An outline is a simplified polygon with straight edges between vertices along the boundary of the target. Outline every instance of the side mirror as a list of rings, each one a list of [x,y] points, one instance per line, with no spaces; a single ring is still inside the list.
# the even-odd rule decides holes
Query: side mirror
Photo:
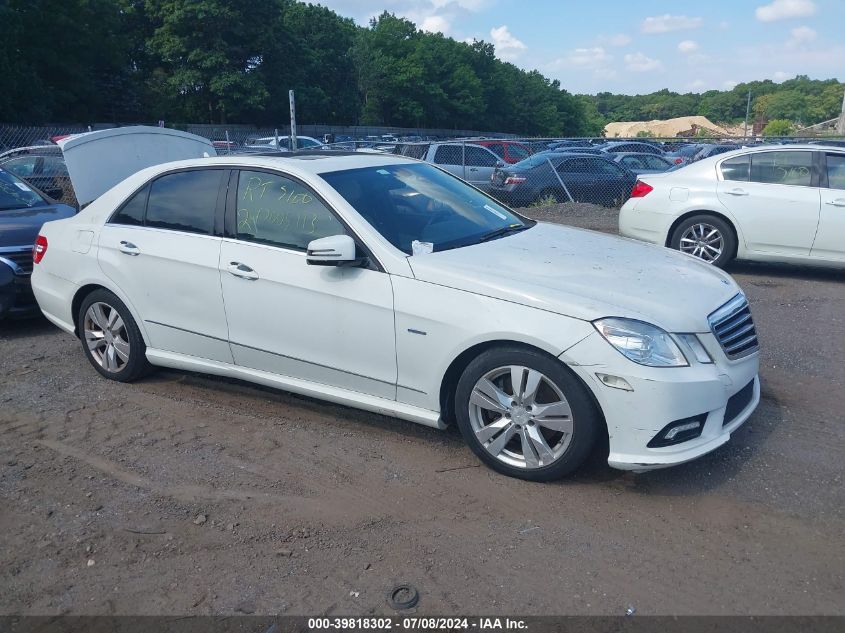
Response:
[[[348,266],[362,263],[362,259],[356,258],[356,246],[353,238],[347,235],[334,235],[311,241],[308,245],[306,256],[308,265],[331,266]]]
[[[505,162],[500,160],[496,162],[495,167],[495,168],[500,169],[505,167]]]

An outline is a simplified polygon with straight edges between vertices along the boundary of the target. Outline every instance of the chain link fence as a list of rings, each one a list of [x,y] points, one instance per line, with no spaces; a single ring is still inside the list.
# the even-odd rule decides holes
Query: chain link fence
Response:
[[[590,205],[617,209],[627,200],[638,177],[677,169],[708,156],[764,142],[753,138],[519,138],[513,135],[489,133],[468,133],[464,130],[413,130],[398,128],[323,126],[298,126],[297,149],[375,152],[400,155],[433,163],[479,188],[513,208],[540,208],[560,204]],[[25,127],[0,125],[0,166],[26,180],[55,199],[72,204],[77,202],[57,143],[63,136],[114,126],[65,126]],[[237,126],[187,125],[183,129],[211,140],[219,155],[272,151],[287,152],[294,148],[287,130]],[[844,137],[766,138],[765,143],[786,143],[807,142],[845,146]]]

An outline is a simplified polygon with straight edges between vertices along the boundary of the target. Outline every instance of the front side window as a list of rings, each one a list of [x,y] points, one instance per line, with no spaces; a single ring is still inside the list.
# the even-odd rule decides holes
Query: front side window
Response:
[[[438,251],[467,246],[529,228],[534,225],[534,221],[522,219],[494,200],[454,177],[428,164],[396,164],[325,173],[320,176],[331,186],[377,231],[395,247],[408,254],[413,254],[413,241],[431,244],[433,250]]]
[[[209,234],[213,231],[215,211],[221,178],[226,174],[225,170],[200,169],[167,174],[155,180],[151,185],[147,208],[145,226],[193,233]]]
[[[495,167],[497,162],[496,156],[484,148],[466,146],[466,165],[480,167]]]
[[[763,152],[751,155],[751,182],[806,186],[811,186],[813,153],[809,151],[773,151],[771,152]]]
[[[509,156],[512,160],[517,161],[522,160],[530,156],[530,152],[523,146],[516,144],[508,144],[508,152]]]
[[[721,163],[721,171],[723,180],[730,181],[748,181],[749,179],[751,161],[749,155],[733,157]]]
[[[436,164],[463,165],[463,148],[458,145],[447,145],[445,146],[439,146],[436,151],[434,161]]]
[[[504,157],[504,145],[500,143],[495,143],[486,146],[489,150],[498,156],[502,158]]]
[[[327,209],[310,188],[283,176],[264,172],[241,171],[238,178],[236,235],[238,239],[303,251],[312,240],[348,232],[341,222]]]
[[[845,154],[829,154],[826,155],[827,166],[828,184],[829,188],[836,189],[845,189]]]

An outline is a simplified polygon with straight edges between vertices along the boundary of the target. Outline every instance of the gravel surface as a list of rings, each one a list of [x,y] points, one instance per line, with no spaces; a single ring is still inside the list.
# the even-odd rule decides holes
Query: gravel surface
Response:
[[[417,613],[622,614],[631,606],[639,614],[845,614],[843,383],[845,379],[845,289],[841,273],[790,267],[738,264],[731,270],[749,296],[762,343],[763,402],[727,446],[691,464],[637,475],[608,469],[598,454],[576,478],[544,486],[502,477],[481,466],[457,435],[233,381],[164,369],[132,385],[105,381],[87,364],[78,342],[42,320],[0,324],[0,614],[387,614],[386,592],[397,583],[410,583],[420,591]],[[612,231],[616,214],[600,207],[563,205],[527,211],[534,217]]]

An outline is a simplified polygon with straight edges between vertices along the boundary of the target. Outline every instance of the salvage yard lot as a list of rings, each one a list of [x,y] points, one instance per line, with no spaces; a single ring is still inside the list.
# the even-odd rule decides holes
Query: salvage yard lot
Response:
[[[574,478],[551,484],[534,484],[498,475],[480,464],[457,435],[229,380],[162,370],[131,386],[103,380],[90,368],[77,341],[42,320],[0,325],[0,544],[0,613],[49,614],[390,613],[384,595],[395,583],[408,582],[420,589],[419,613],[622,614],[630,606],[640,614],[845,614],[845,552],[841,547],[845,526],[843,391],[845,379],[845,290],[841,271],[739,263],[729,269],[749,297],[761,340],[762,401],[757,411],[725,447],[693,463],[642,475],[614,471],[596,459]],[[563,206],[528,210],[533,217],[613,232],[615,211]]]

